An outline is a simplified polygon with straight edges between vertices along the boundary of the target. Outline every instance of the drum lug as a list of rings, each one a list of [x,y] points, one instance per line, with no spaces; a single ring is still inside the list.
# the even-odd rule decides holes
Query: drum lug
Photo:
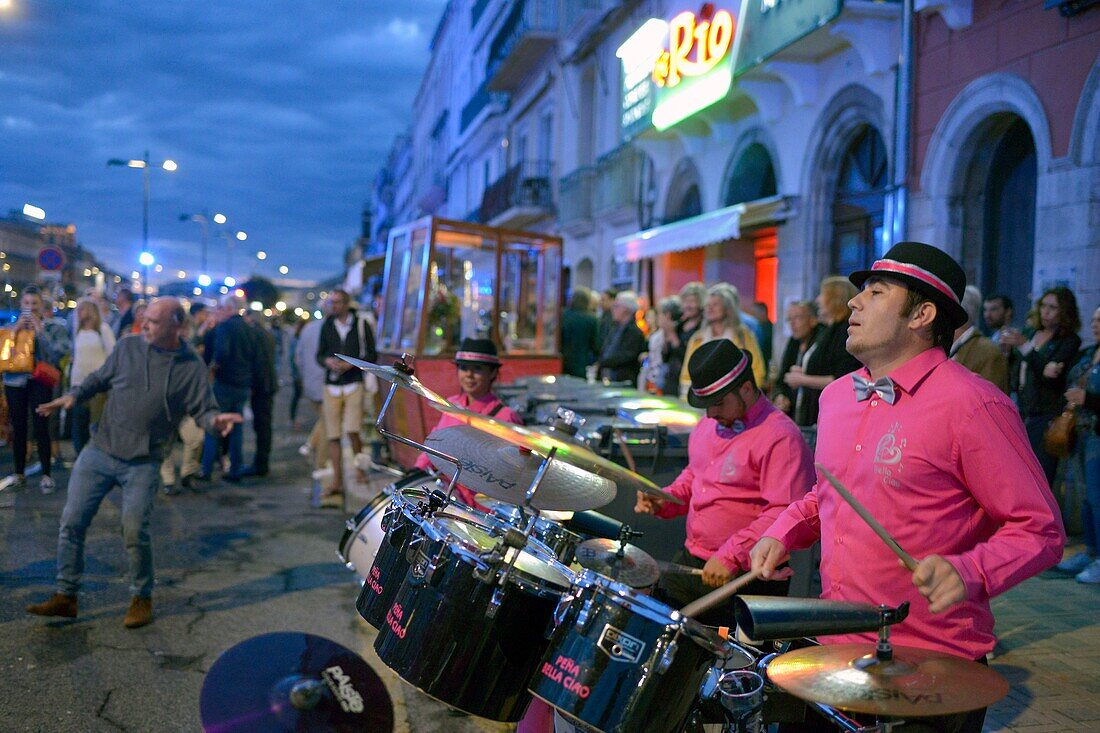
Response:
[[[582,634],[587,633],[589,625],[589,620],[592,610],[592,600],[590,597],[584,604],[578,614],[575,622],[575,626],[578,632]]]
[[[671,641],[665,648],[657,662],[655,669],[657,674],[664,674],[670,667],[676,654],[679,644],[675,641]]]
[[[499,610],[503,600],[504,594],[504,589],[499,587],[494,590],[494,591],[490,599],[485,612],[487,618],[494,618]]]
[[[357,526],[353,519],[348,518],[345,522],[345,528],[349,531],[354,531]]]

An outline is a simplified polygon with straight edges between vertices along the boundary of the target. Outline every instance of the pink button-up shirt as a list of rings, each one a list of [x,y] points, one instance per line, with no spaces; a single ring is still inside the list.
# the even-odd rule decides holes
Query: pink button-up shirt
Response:
[[[897,396],[893,406],[876,395],[857,403],[851,379],[841,378],[823,390],[815,459],[836,476],[907,552],[919,561],[930,554],[940,554],[957,570],[965,584],[967,599],[935,616],[898,559],[822,477],[805,499],[790,506],[764,534],[779,540],[790,550],[808,547],[821,538],[822,597],[894,606],[908,600],[911,604],[908,619],[890,629],[893,642],[977,659],[992,650],[995,642],[990,599],[1060,560],[1065,538],[1060,513],[1027,438],[1017,409],[999,389],[948,358],[938,347],[921,353],[891,373]],[[829,637],[828,642],[872,641],[872,633]]]
[[[522,425],[523,421],[511,408],[504,406],[500,399],[491,392],[481,399],[477,400],[470,399],[464,392],[447,398],[449,402],[474,412],[484,415],[489,415],[500,405],[500,409],[492,416],[502,421]],[[462,420],[445,412],[431,432],[453,426],[467,424]],[[474,500],[474,493],[460,484],[456,488],[456,495],[470,507],[478,506]],[[426,453],[421,453],[415,464],[418,469],[427,470],[431,465],[429,457]]]
[[[706,560],[716,555],[731,572],[750,568],[749,551],[775,519],[791,502],[802,498],[811,487],[814,479],[811,453],[797,426],[761,395],[748,411],[744,419],[729,429],[723,428],[714,419],[703,417],[689,438],[689,464],[666,490],[684,501],[685,505],[666,504],[656,513],[658,517],[669,518],[687,513],[685,548],[694,556]]]

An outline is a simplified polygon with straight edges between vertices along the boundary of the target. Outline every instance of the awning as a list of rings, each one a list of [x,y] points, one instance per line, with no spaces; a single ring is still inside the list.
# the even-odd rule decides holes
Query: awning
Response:
[[[614,240],[615,260],[632,262],[671,252],[697,248],[732,239],[740,238],[742,229],[783,221],[793,214],[791,199],[781,195],[766,198],[722,208],[687,219],[637,232]]]

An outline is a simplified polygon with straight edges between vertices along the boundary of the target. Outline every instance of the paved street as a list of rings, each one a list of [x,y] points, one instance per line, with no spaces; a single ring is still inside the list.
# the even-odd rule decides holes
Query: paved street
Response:
[[[389,674],[373,654],[374,632],[354,611],[358,582],[335,558],[345,516],[339,512],[307,507],[308,465],[295,451],[305,435],[290,431],[280,404],[273,476],[238,487],[216,483],[202,493],[159,498],[153,519],[158,585],[154,597],[155,623],[141,630],[124,630],[122,622],[128,599],[116,496],[109,497],[89,533],[86,587],[77,621],[49,621],[25,615],[23,606],[52,592],[57,519],[65,494],[43,496],[32,488],[16,496],[15,508],[0,509],[0,708],[0,732],[199,731],[199,699],[205,673],[224,650],[255,635],[276,631],[304,631],[326,637],[357,651],[383,676],[394,702],[398,731],[460,733],[510,730],[505,726],[454,715]],[[1100,637],[1096,611],[1100,588],[1083,586],[1065,578],[1035,578],[994,603],[1002,642],[993,666],[1012,681],[1013,693],[990,711],[987,731],[1100,731]],[[369,487],[348,503],[351,514],[364,503]]]

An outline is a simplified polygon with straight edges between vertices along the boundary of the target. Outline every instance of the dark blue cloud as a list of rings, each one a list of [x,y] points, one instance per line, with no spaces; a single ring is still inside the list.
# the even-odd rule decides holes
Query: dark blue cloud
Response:
[[[250,239],[234,254],[238,270],[256,248],[272,253],[261,271],[273,276],[279,263],[289,265],[292,277],[322,278],[340,271],[342,250],[358,235],[359,215],[374,175],[395,134],[409,125],[412,100],[428,57],[428,42],[445,5],[444,0],[346,1],[219,0],[215,3],[16,0],[18,10],[0,21],[0,210],[31,202],[46,209],[49,220],[75,223],[81,242],[122,272],[133,268],[141,245],[141,175],[135,170],[106,167],[107,159],[139,157],[147,148],[154,159],[172,158],[180,164],[177,173],[152,172],[150,215],[151,248],[169,271],[198,268],[198,225],[178,221],[181,212],[225,211],[232,227],[247,230]],[[224,248],[212,243],[211,269],[224,267]]]

